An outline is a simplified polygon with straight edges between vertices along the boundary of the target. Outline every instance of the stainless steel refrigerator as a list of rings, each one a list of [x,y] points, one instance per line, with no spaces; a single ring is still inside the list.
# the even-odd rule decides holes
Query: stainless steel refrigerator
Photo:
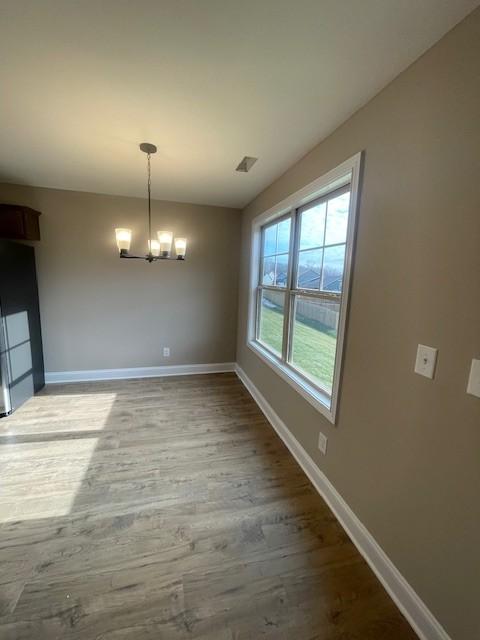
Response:
[[[7,415],[15,410],[35,393],[44,386],[44,367],[34,247],[5,240],[0,240],[0,417]]]

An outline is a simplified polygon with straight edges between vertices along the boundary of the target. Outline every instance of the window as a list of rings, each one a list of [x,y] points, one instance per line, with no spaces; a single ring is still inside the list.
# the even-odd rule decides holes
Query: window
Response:
[[[248,344],[334,423],[339,383],[353,239],[360,159],[358,155],[327,176],[318,180],[254,221],[254,249],[252,253],[251,311]]]

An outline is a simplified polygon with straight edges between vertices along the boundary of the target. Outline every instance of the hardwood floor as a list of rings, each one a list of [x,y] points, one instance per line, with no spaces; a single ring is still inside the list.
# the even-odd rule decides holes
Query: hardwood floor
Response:
[[[0,423],[0,639],[5,640],[66,640],[189,639],[222,640],[409,640],[416,637],[234,373],[185,377],[51,386]]]

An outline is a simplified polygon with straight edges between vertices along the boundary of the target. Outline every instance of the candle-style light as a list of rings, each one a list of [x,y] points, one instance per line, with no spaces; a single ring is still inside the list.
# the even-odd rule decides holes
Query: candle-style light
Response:
[[[187,241],[186,238],[182,237],[179,237],[175,238],[175,249],[177,257],[177,259],[182,260],[186,259],[185,258]]]
[[[132,233],[130,229],[122,228],[116,228],[115,230],[117,246],[120,252],[124,250],[128,252],[130,248],[131,241],[131,237]]]
[[[158,239],[160,248],[160,254],[164,257],[168,257],[171,251],[173,237],[173,233],[169,231],[158,231],[157,234]]]
[[[148,249],[150,253],[154,256],[159,256],[160,252],[160,243],[156,240],[153,239],[148,241]]]

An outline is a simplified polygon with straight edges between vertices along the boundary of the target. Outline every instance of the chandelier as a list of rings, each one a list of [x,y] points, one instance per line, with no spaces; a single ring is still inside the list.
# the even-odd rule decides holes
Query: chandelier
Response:
[[[150,155],[157,152],[157,147],[149,143],[141,143],[139,146],[141,151],[147,154],[147,182],[148,204],[148,253],[144,255],[134,255],[129,253],[132,235],[131,229],[121,228],[115,228],[116,240],[120,258],[137,259],[143,259],[150,263],[159,260],[184,260],[186,251],[186,238],[182,237],[176,237],[174,241],[175,251],[175,256],[171,255],[173,236],[172,231],[157,231],[157,239],[152,239],[151,222],[151,170]]]

